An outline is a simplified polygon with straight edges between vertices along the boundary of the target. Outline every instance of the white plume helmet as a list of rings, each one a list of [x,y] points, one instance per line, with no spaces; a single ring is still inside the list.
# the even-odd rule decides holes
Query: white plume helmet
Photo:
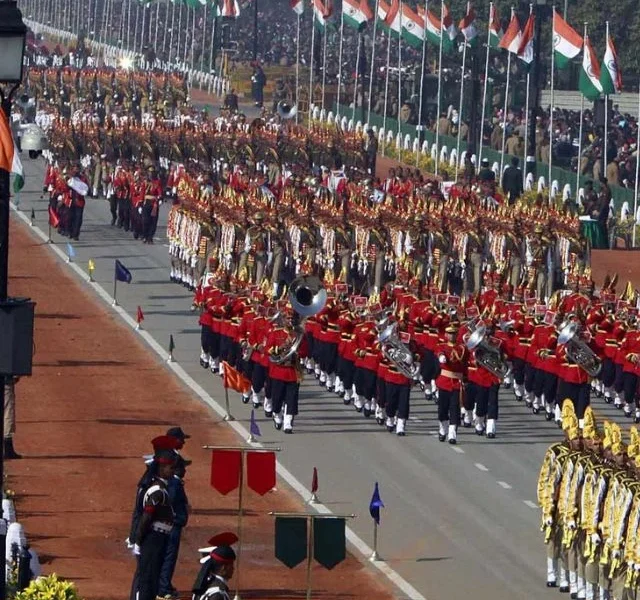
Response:
[[[212,537],[208,541],[208,547],[198,549],[199,554],[200,553],[205,555],[200,558],[200,564],[203,564],[211,560],[213,552],[220,546],[231,546],[238,541],[237,535],[231,532],[225,532]]]

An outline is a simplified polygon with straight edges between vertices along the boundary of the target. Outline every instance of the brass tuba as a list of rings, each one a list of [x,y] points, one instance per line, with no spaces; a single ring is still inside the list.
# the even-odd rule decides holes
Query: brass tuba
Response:
[[[508,365],[502,358],[499,348],[496,347],[487,340],[487,331],[485,325],[480,325],[473,330],[465,340],[465,344],[470,351],[474,351],[476,362],[482,367],[497,377],[502,380],[508,375],[510,370]]]
[[[575,322],[563,324],[558,332],[558,344],[566,345],[566,353],[569,358],[592,377],[597,377],[602,369],[602,363],[600,359],[588,346],[583,339],[580,338],[579,325]]]
[[[289,338],[281,347],[278,353],[269,357],[274,364],[282,364],[292,359],[299,348],[304,336],[304,321],[308,318],[317,314],[323,309],[327,301],[327,293],[319,279],[311,275],[303,275],[292,281],[289,288],[288,298],[294,311],[294,315]],[[276,313],[274,320],[282,320],[281,313]]]
[[[420,373],[420,365],[414,359],[413,354],[409,348],[401,341],[397,333],[398,323],[393,323],[386,326],[379,333],[378,338],[383,356],[388,360],[406,377],[411,380],[418,380]],[[388,322],[388,316],[377,323],[384,323]]]

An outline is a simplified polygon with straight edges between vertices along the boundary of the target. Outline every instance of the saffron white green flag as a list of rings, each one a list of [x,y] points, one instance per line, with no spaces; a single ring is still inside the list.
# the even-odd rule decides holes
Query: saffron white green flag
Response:
[[[600,81],[600,69],[595,52],[590,43],[588,36],[585,36],[584,41],[583,63],[579,78],[579,89],[586,98],[592,101],[598,100],[603,90]]]
[[[290,0],[290,5],[293,11],[298,15],[302,15],[304,12],[304,0]]]
[[[490,7],[489,26],[489,43],[491,48],[498,48],[501,40],[504,34],[500,22],[498,11],[496,7],[491,3]]]
[[[467,2],[467,12],[459,24],[459,28],[468,44],[473,44],[477,37],[478,33],[475,25],[476,15],[471,2]]]
[[[620,93],[622,88],[622,78],[619,66],[619,62],[613,41],[609,34],[607,37],[607,45],[604,58],[603,68],[601,72],[600,81],[604,94],[608,95]]]
[[[512,13],[511,19],[506,31],[499,44],[499,47],[508,50],[510,53],[517,54],[521,46],[522,36],[520,29],[519,21],[514,11]]]
[[[582,49],[583,41],[582,37],[562,18],[554,8],[553,19],[553,38],[554,58],[555,64],[560,70],[569,65],[570,61],[579,55]]]
[[[314,20],[314,24],[322,31],[324,31],[332,14],[332,9],[331,0],[313,0]]]
[[[368,22],[372,20],[374,15],[368,4],[368,0],[343,0],[343,10],[344,20],[346,24],[359,30],[363,28],[366,24]]]
[[[447,5],[443,1],[442,6],[442,14],[441,12],[442,20],[442,30],[444,35],[444,39],[447,40],[448,38],[451,47],[453,47],[456,36],[457,38],[458,31],[454,23],[449,9]]]
[[[410,7],[403,3],[402,7],[403,11],[402,18],[402,35],[404,40],[410,45],[415,48],[421,48],[424,42],[425,28],[424,18],[422,18],[414,11]]]
[[[381,25],[390,35],[397,37],[401,35],[402,25],[402,13],[400,9],[400,4],[399,0],[392,0],[390,5],[383,0],[379,0],[378,5],[378,18],[381,19]]]

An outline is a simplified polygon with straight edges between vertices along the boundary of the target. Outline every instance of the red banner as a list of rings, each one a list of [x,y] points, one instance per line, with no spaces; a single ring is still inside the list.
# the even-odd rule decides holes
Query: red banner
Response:
[[[211,486],[221,494],[226,495],[239,487],[242,464],[242,455],[241,451],[229,450],[212,450],[211,475]]]
[[[264,495],[276,486],[276,460],[274,452],[247,452],[247,483],[248,487],[260,495]]]

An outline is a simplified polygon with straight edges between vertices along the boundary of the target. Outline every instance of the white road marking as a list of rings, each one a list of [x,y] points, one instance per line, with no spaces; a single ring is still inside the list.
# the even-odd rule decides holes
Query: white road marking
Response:
[[[509,484],[503,481],[497,481],[498,485],[505,489],[512,489],[512,486]]]
[[[415,417],[409,417],[409,420],[413,422],[420,423],[424,422],[423,421],[422,419]]]
[[[475,467],[481,471],[486,472],[490,471],[489,470],[486,466],[480,463],[475,463]]]
[[[369,558],[374,551],[350,528],[346,527],[346,538],[359,554],[362,562],[376,568],[408,598],[412,600],[426,600],[428,599],[386,563],[381,561],[370,562]],[[103,299],[131,328],[135,330],[137,323],[120,305],[114,305],[114,298],[101,286],[95,282],[90,282],[88,275],[76,263],[66,263],[67,255],[57,246],[52,244],[47,246]],[[226,413],[225,409],[196,382],[177,362],[166,362],[167,367],[206,404],[222,418]],[[310,505],[306,504],[311,492],[278,461],[277,466],[277,473],[302,499],[307,509],[311,508],[321,514],[331,514],[331,510],[321,504]],[[167,352],[146,330],[139,330],[138,333],[163,361],[167,361]],[[249,436],[249,432],[243,425],[236,421],[226,423],[245,441]],[[39,227],[35,225],[29,228],[41,239],[46,242],[49,238]],[[16,214],[26,225],[30,225],[29,217],[17,210],[12,202],[12,208]],[[254,447],[266,447],[257,442]]]
[[[461,454],[463,454],[465,453],[464,449],[461,448],[455,445],[454,446],[450,446],[454,452]]]
[[[534,509],[538,509],[538,505],[535,503],[529,500],[523,500],[523,503],[529,507]]]

